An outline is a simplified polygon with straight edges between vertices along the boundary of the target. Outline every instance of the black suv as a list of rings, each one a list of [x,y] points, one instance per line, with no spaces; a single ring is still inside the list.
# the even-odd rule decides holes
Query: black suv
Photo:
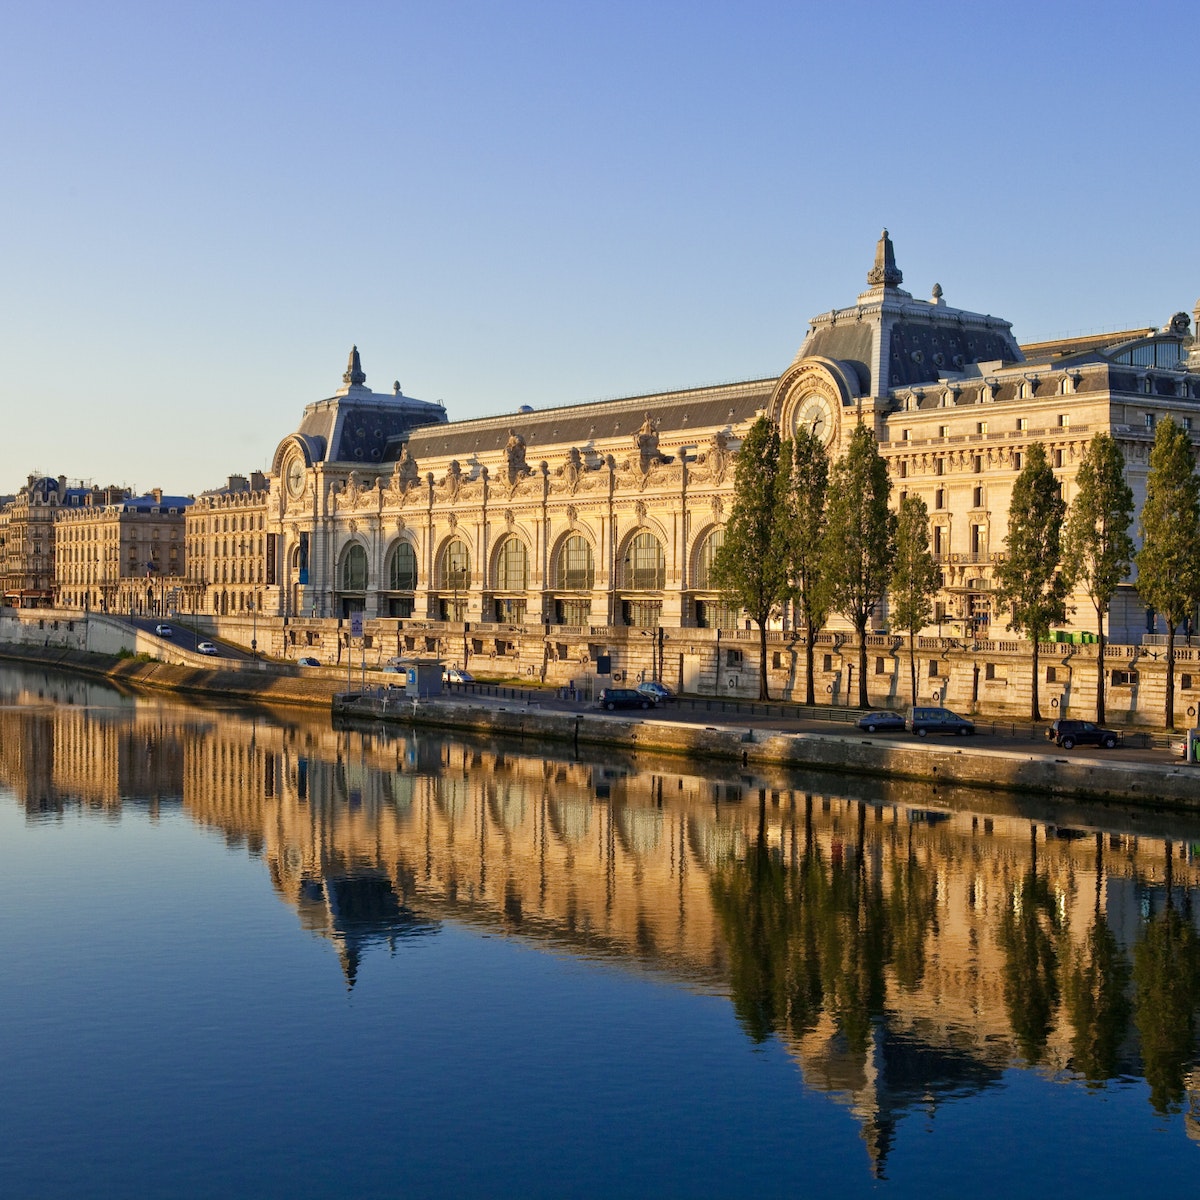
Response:
[[[1063,748],[1068,750],[1079,744],[1095,744],[1107,749],[1114,749],[1120,741],[1120,735],[1113,731],[1101,728],[1093,722],[1070,719],[1056,719],[1046,731],[1047,738]]]
[[[611,711],[617,708],[633,708],[648,709],[653,706],[654,700],[635,689],[627,688],[611,687],[602,689],[598,695],[597,702],[598,706]]]

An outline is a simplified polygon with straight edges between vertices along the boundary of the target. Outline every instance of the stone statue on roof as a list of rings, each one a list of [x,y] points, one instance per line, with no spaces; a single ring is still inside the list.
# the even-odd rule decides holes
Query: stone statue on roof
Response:
[[[634,436],[634,442],[639,454],[639,467],[641,472],[644,476],[654,464],[667,462],[669,460],[659,452],[659,437],[657,429],[649,413],[645,412],[645,421]]]
[[[515,487],[520,479],[532,473],[525,460],[526,452],[526,443],[524,438],[514,430],[510,429],[505,449],[508,482],[511,487]]]

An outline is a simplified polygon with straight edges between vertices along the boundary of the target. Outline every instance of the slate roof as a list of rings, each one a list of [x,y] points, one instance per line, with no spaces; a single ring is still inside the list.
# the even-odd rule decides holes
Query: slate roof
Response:
[[[633,438],[648,412],[664,441],[680,444],[694,430],[703,433],[752,420],[767,404],[777,380],[773,378],[523,412],[424,427],[413,431],[408,440],[409,451],[415,458],[448,456],[462,458],[498,451],[505,446],[511,429],[525,438],[528,460],[535,461],[540,448],[571,446],[585,447],[593,442]]]

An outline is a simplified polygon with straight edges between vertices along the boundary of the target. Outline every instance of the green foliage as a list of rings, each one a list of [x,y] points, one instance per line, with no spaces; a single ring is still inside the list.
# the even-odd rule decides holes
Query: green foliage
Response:
[[[781,450],[780,507],[790,591],[804,635],[806,654],[806,701],[814,704],[813,661],[815,641],[828,616],[830,600],[823,545],[826,525],[826,504],[829,476],[829,461],[823,442],[803,425],[792,440],[785,441]]]
[[[1015,483],[1010,506],[1005,556],[997,569],[1000,602],[1010,611],[1009,628],[1023,632],[1036,642],[1044,640],[1052,624],[1065,620],[1066,581],[1059,569],[1061,561],[1061,536],[1066,507],[1042,444],[1035,442],[1028,449],[1025,464]]]
[[[1005,558],[997,566],[998,600],[1010,613],[1008,628],[1024,632],[1033,645],[1033,664],[1031,706],[1031,719],[1039,720],[1037,663],[1040,643],[1046,639],[1051,625],[1065,620],[1068,585],[1061,571],[1061,539],[1066,507],[1042,443],[1034,442],[1028,447],[1026,462],[1014,485],[1010,506]]]
[[[836,462],[830,475],[824,553],[832,607],[852,621],[859,637],[859,704],[867,706],[865,633],[871,614],[886,594],[893,560],[895,519],[888,506],[891,486],[885,461],[880,457],[872,431],[860,423],[854,430],[844,455]]]
[[[941,575],[930,548],[928,513],[924,500],[911,494],[901,502],[896,528],[895,557],[888,594],[892,629],[908,632],[912,704],[917,702],[915,635],[931,621],[933,613],[933,599],[941,585]]]
[[[1097,721],[1104,722],[1104,623],[1110,601],[1129,571],[1135,548],[1129,533],[1134,507],[1133,494],[1125,479],[1125,459],[1114,438],[1102,431],[1093,438],[1076,475],[1077,493],[1070,510],[1064,541],[1064,574],[1072,585],[1082,585],[1096,610],[1100,649],[1098,657]]]
[[[1168,417],[1159,423],[1151,457],[1146,499],[1141,516],[1142,548],[1136,556],[1138,572],[1137,589],[1143,601],[1163,615],[1168,627],[1168,656],[1166,722],[1169,727],[1174,723],[1174,630],[1200,604],[1200,483],[1195,470],[1195,456],[1187,433]]]
[[[1103,613],[1117,588],[1128,573],[1134,551],[1134,543],[1129,533],[1134,509],[1133,494],[1125,479],[1125,459],[1116,441],[1108,433],[1100,432],[1093,438],[1076,475],[1077,493],[1071,507],[1064,542],[1064,573],[1072,584],[1081,584],[1096,607],[1098,615]]]
[[[744,609],[756,620],[765,622],[785,594],[786,578],[782,533],[777,511],[777,482],[780,458],[780,440],[774,425],[761,416],[750,429],[737,455],[733,503],[722,544],[714,556],[712,577],[726,601]]]
[[[766,627],[771,614],[787,595],[787,566],[785,548],[785,525],[779,514],[780,441],[776,426],[765,417],[760,417],[748,432],[737,455],[732,510],[725,528],[724,540],[713,559],[712,578],[728,604],[745,609],[760,629],[760,699],[767,699],[766,674]]]

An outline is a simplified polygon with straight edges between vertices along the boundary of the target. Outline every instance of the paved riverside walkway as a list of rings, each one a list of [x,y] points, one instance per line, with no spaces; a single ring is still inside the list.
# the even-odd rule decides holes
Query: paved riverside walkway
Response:
[[[814,710],[786,702],[757,702],[686,696],[649,710],[621,709],[610,714],[589,700],[564,698],[562,690],[478,683],[445,686],[441,700],[460,700],[562,713],[610,716],[626,720],[654,720],[704,727],[716,724],[750,730],[816,734],[887,744],[919,746],[947,745],[959,750],[973,747],[1041,755],[1048,758],[1153,763],[1165,766],[1181,764],[1181,754],[1171,746],[1183,740],[1184,734],[1141,729],[1123,730],[1116,723],[1105,726],[1122,732],[1122,744],[1113,750],[1078,745],[1068,752],[1048,741],[1044,733],[1051,720],[1039,724],[1016,718],[974,717],[977,733],[967,738],[939,735],[920,737],[902,731],[868,734],[855,725],[864,710],[818,705]],[[1200,767],[1197,768],[1197,788],[1200,793]],[[1092,717],[1074,714],[1082,720]]]

